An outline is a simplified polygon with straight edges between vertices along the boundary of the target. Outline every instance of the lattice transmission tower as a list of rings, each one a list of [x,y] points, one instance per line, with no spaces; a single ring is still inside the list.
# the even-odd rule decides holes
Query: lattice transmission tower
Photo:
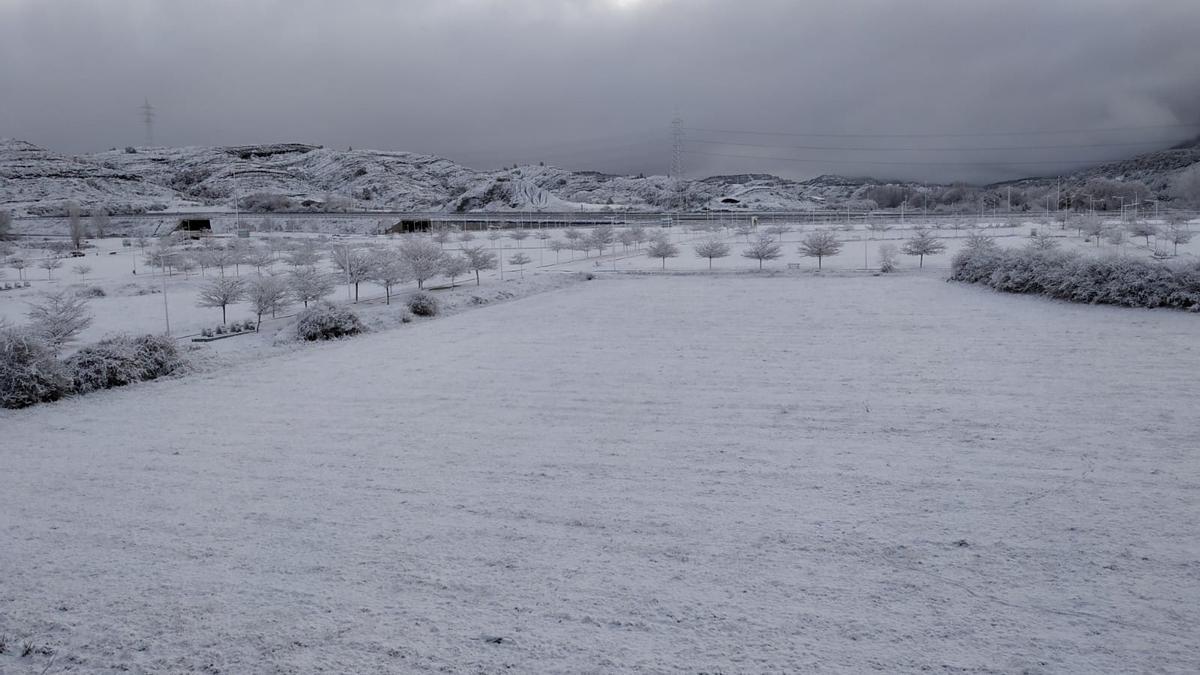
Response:
[[[149,146],[154,146],[153,126],[155,115],[155,109],[149,102],[147,98],[139,109],[141,112],[141,119],[145,129],[146,144]]]
[[[670,178],[682,178],[683,172],[683,147],[684,137],[683,120],[677,110],[671,122],[672,152],[671,163],[669,173]]]
[[[683,120],[678,111],[676,111],[671,122],[672,150],[671,165],[669,173],[670,187],[672,193],[670,201],[670,211],[678,212],[686,209],[686,200],[683,176],[684,133]]]

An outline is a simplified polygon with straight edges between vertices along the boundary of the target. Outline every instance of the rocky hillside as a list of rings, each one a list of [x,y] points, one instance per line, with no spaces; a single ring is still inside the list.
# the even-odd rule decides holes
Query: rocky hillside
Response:
[[[895,208],[905,201],[940,210],[973,210],[991,192],[1011,186],[1033,193],[1048,190],[1059,179],[1029,179],[982,188],[931,186],[832,175],[799,182],[766,174],[718,176],[696,180],[675,180],[662,176],[624,176],[568,171],[549,166],[526,166],[494,171],[477,171],[443,158],[412,153],[365,150],[337,150],[305,144],[276,144],[226,147],[130,148],[80,156],[61,155],[18,140],[0,140],[0,207],[21,215],[59,215],[73,201],[86,210],[101,206],[113,213],[232,209],[235,197],[243,209],[254,211],[332,211],[355,210],[453,212],[659,210],[804,211],[812,210]],[[1095,178],[1137,182],[1169,199],[1173,177],[1200,161],[1200,145],[1193,143],[1096,167],[1068,176],[1067,184],[1082,185]]]

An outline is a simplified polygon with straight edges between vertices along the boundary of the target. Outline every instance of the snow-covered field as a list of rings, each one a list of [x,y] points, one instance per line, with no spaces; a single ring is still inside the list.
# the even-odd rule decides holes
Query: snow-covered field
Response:
[[[124,247],[118,238],[93,240],[85,258],[67,258],[52,275],[35,265],[47,252],[29,247],[37,240],[23,240],[20,255],[31,263],[23,277],[31,280],[31,288],[0,292],[0,317],[12,323],[23,323],[30,304],[46,291],[100,286],[108,295],[89,301],[95,323],[80,336],[83,341],[94,341],[114,333],[163,332],[168,312],[174,336],[190,336],[220,323],[221,309],[196,307],[199,287],[218,273],[210,268],[206,276],[174,274],[166,279],[143,261],[143,252],[136,247]],[[487,247],[498,253],[505,269],[482,274],[485,283],[494,283],[520,274],[508,261],[514,254],[524,253],[532,260],[523,271],[608,271],[629,272],[661,270],[662,260],[646,256],[645,246],[613,245],[601,257],[594,249],[588,253],[550,250],[549,241],[566,241],[563,228],[530,229],[525,241],[514,240],[509,229],[501,239],[491,241],[481,233],[467,244]],[[705,271],[710,263],[694,253],[695,244],[715,235],[730,246],[729,256],[715,260],[711,268],[720,272],[758,270],[759,263],[742,255],[755,235],[737,235],[731,227],[735,221],[714,216],[713,225],[730,225],[715,234],[678,227],[662,230],[679,249],[679,256],[666,260],[667,271]],[[841,252],[822,261],[825,270],[877,269],[881,245],[902,246],[921,222],[891,222],[887,232],[871,232],[858,223],[852,231],[835,231],[843,244]],[[1031,230],[1047,226],[1035,221],[1014,222],[964,219],[954,225],[942,222],[934,232],[946,245],[945,252],[925,258],[925,269],[944,271],[969,233],[978,231],[994,237],[1001,246],[1026,246]],[[802,256],[798,249],[801,238],[816,228],[840,227],[833,222],[795,222],[779,237],[782,257],[765,262],[763,269],[802,272],[818,268],[816,260]],[[1084,241],[1075,231],[1049,227],[1061,247],[1077,249],[1090,254],[1148,256],[1152,250],[1139,237],[1116,247],[1104,240],[1099,246]],[[269,239],[321,241],[321,251],[333,245],[396,246],[399,238],[360,235],[330,238],[309,233],[257,234],[246,245],[264,246]],[[229,320],[253,319],[248,301],[229,306]],[[360,286],[361,299],[382,298],[385,290],[368,281]],[[1179,247],[1179,255],[1193,258],[1200,254],[1200,237]],[[19,278],[18,270],[1,268],[0,287]],[[918,266],[917,258],[901,255],[900,270],[914,271]],[[456,237],[444,245],[448,253],[456,253],[465,244]],[[344,284],[329,297],[337,302],[347,300]],[[82,264],[92,268],[84,278],[72,270]],[[288,267],[279,261],[266,271],[283,273]],[[239,274],[254,275],[252,267],[242,264]],[[227,236],[216,238],[223,245],[240,240]],[[165,312],[162,291],[168,295]],[[322,267],[334,271],[327,260]],[[399,290],[416,287],[411,282]]]
[[[1200,481],[1194,406],[1200,395],[1197,319],[1191,314],[1070,305],[946,283],[929,273],[889,277],[829,275],[605,277],[552,292],[184,379],[131,387],[22,411],[0,412],[0,634],[9,637],[0,672],[651,672],[1194,672],[1200,661]]]

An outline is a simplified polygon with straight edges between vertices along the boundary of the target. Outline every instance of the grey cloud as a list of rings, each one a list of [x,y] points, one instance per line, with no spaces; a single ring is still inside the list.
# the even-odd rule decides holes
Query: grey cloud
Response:
[[[823,173],[864,174],[935,180],[987,180],[1069,169],[1062,162],[1115,158],[1194,135],[1196,128],[1021,136],[975,135],[1002,130],[1069,130],[1200,123],[1200,44],[1191,33],[1200,22],[1200,3],[1189,0],[1134,3],[1109,0],[987,3],[969,0],[816,2],[772,0],[510,0],[317,1],[0,0],[0,136],[19,137],[60,151],[81,152],[142,142],[137,106],[148,96],[157,108],[156,141],[176,145],[292,141],[430,152],[482,167],[541,160],[573,168],[661,174],[670,161],[669,121],[676,108],[691,128],[840,134],[963,133],[966,137],[864,138],[793,137],[687,131],[688,175],[757,171],[802,177]],[[1146,142],[1145,146],[995,151],[952,151],[945,148],[1125,143]],[[813,145],[863,149],[812,150]],[[944,148],[910,152],[884,148]]]

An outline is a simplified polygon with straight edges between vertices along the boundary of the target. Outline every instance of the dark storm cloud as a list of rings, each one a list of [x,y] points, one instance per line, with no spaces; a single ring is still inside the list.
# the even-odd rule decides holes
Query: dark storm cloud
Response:
[[[686,131],[686,171],[692,177],[722,172],[770,171],[798,177],[827,172],[924,178],[984,180],[1066,170],[1059,162],[1120,157],[1192,135],[1199,129],[1151,129],[1017,136],[989,135],[1001,130],[1058,131],[1200,122],[1200,1],[1133,2],[1104,0],[977,2],[971,0],[806,2],[774,0],[483,0],[345,1],[0,0],[0,134],[74,153],[143,142],[137,107],[146,96],[157,107],[156,142],[177,145],[293,141],[431,152],[481,167],[541,160],[574,168],[663,173],[670,162],[669,120],[676,108],[689,127],[723,131]],[[728,132],[756,130],[827,134],[965,134],[945,137],[777,136]],[[1106,147],[968,151],[959,148],[1101,144]]]

